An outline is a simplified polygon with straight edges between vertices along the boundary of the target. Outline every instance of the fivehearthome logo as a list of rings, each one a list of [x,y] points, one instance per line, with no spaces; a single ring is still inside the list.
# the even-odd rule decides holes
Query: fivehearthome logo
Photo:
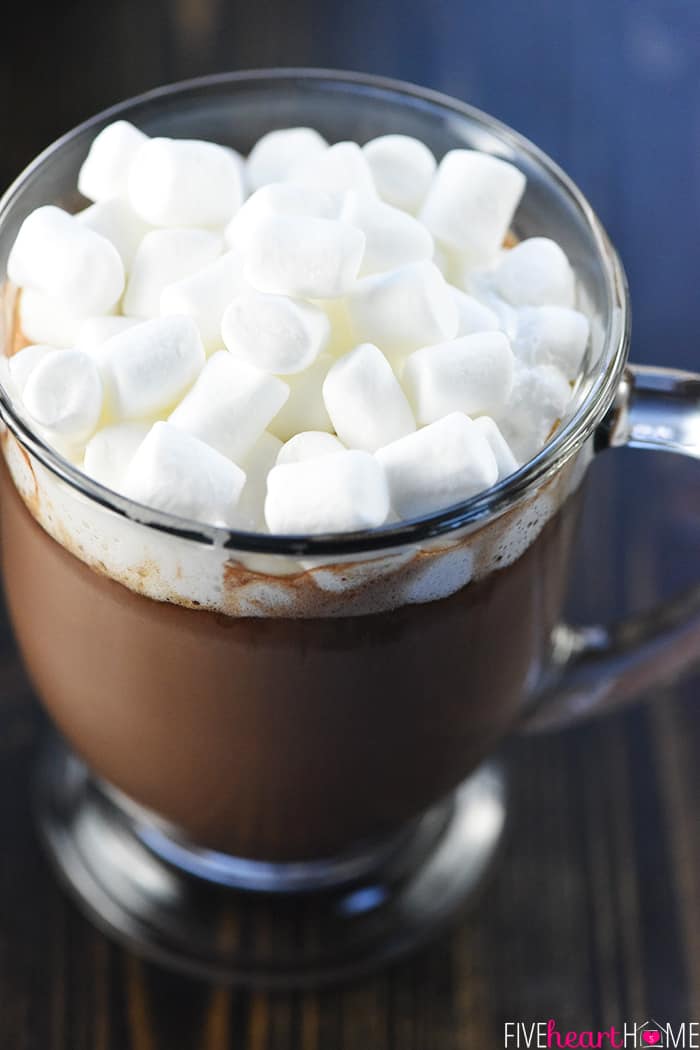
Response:
[[[626,1022],[619,1027],[612,1026],[605,1030],[568,1030],[551,1019],[533,1022],[507,1021],[504,1026],[504,1050],[651,1050],[700,1050],[700,1022],[694,1021],[675,1024],[668,1022],[661,1023],[652,1019],[642,1022]]]

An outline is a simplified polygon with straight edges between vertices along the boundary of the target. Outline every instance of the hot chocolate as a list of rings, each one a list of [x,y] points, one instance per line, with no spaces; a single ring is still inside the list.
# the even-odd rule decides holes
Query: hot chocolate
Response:
[[[581,195],[541,153],[490,118],[429,92],[353,75],[272,71],[219,77],[150,94],[90,121],[47,150],[9,190],[0,208],[0,264],[4,293],[0,366],[2,571],[16,636],[38,695],[62,735],[42,755],[36,775],[38,826],[49,855],[85,910],[123,942],[159,961],[218,978],[269,983],[329,980],[401,954],[436,930],[482,880],[501,842],[507,807],[504,768],[488,756],[553,689],[552,634],[559,620],[582,484],[622,367],[627,333],[623,275],[598,222]]]
[[[2,511],[4,574],[16,635],[39,694],[72,746],[104,781],[196,845],[263,861],[296,861],[331,856],[396,830],[456,788],[518,718],[543,665],[562,597],[584,455],[506,512],[473,530],[346,560],[246,554],[221,545],[220,525],[282,535],[352,532],[442,509],[492,486],[536,451],[567,406],[589,336],[588,319],[576,309],[575,271],[556,242],[536,236],[517,245],[509,230],[527,181],[515,165],[475,150],[453,149],[438,163],[424,144],[403,135],[332,145],[304,127],[274,131],[260,140],[247,161],[216,143],[149,137],[122,120],[98,134],[78,175],[78,189],[95,202],[76,216],[54,206],[38,207],[23,221],[9,257],[8,274],[22,289],[17,311],[7,288],[10,359],[5,378],[22,412],[52,446],[98,481],[144,507],[122,518],[64,485],[5,433]],[[201,523],[205,539],[194,543],[141,523],[154,508]]]
[[[61,731],[94,771],[131,798],[181,829],[193,842],[247,857],[286,860],[326,856],[398,827],[457,786],[520,716],[528,686],[547,657],[547,639],[560,611],[578,502],[575,495],[566,500],[520,557],[443,599],[367,615],[300,618],[228,616],[146,598],[83,563],[44,531],[25,507],[3,467],[1,499],[4,581],[17,638],[35,687]],[[308,572],[286,578],[290,592],[318,592]],[[231,564],[229,586],[245,585],[245,571]]]

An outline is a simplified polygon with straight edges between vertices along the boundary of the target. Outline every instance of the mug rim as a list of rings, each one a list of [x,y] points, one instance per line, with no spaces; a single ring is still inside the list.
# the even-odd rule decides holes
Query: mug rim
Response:
[[[0,198],[0,232],[6,216],[32,176],[82,133],[121,118],[134,108],[181,94],[202,92],[243,82],[328,81],[331,88],[366,89],[430,104],[484,126],[518,153],[526,155],[562,189],[585,223],[597,249],[597,261],[602,267],[610,307],[598,371],[573,415],[532,459],[494,486],[470,498],[428,514],[366,530],[342,533],[293,535],[258,533],[198,522],[140,504],[109,489],[80,470],[38,436],[13,406],[13,400],[0,381],[0,418],[22,446],[48,470],[86,498],[115,513],[150,528],[197,543],[243,552],[301,557],[353,555],[390,549],[435,538],[494,517],[522,500],[529,491],[555,474],[582,446],[600,424],[613,401],[627,360],[630,331],[629,295],[623,266],[593,208],[573,180],[542,150],[512,128],[475,107],[437,91],[392,78],[356,72],[313,68],[279,68],[221,73],[174,82],[126,99],[92,116],[51,143],[24,168]]]

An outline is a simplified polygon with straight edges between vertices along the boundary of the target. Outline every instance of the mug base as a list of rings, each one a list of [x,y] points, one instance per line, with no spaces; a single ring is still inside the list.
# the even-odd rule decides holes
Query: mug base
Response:
[[[429,810],[398,835],[342,857],[290,864],[273,864],[236,858],[190,847],[91,776],[84,764],[54,737],[39,762],[36,781],[37,816],[41,837],[58,875],[87,916],[108,935],[152,962],[200,978],[258,988],[319,986],[360,976],[411,952],[433,937],[475,892],[490,867],[503,836],[506,810],[505,776],[501,765],[491,760],[477,769],[447,800]]]

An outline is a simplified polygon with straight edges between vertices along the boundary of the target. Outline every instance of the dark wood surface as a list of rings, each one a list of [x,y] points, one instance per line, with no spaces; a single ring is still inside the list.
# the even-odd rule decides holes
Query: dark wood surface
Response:
[[[110,944],[83,920],[55,884],[38,847],[31,819],[31,765],[43,724],[4,619],[0,619],[0,1050],[355,1050],[448,1050],[502,1047],[504,1022],[556,1018],[560,1028],[593,1029],[651,1018],[675,1023],[700,1019],[700,722],[697,679],[628,713],[560,735],[514,741],[507,748],[513,781],[511,830],[502,863],[475,907],[427,952],[370,980],[327,992],[265,995],[220,989],[164,974]],[[700,253],[700,8],[695,0],[514,0],[491,2],[389,0],[271,2],[249,6],[217,0],[61,2],[17,5],[0,39],[0,174],[4,185],[48,141],[100,107],[158,83],[215,70],[277,64],[309,64],[373,70],[439,87],[489,110],[522,130],[557,158],[583,186],[618,244],[630,277],[635,311],[634,359],[699,368]],[[593,469],[571,600],[576,616],[610,618],[700,577],[700,485],[695,464],[624,452],[606,455]]]

